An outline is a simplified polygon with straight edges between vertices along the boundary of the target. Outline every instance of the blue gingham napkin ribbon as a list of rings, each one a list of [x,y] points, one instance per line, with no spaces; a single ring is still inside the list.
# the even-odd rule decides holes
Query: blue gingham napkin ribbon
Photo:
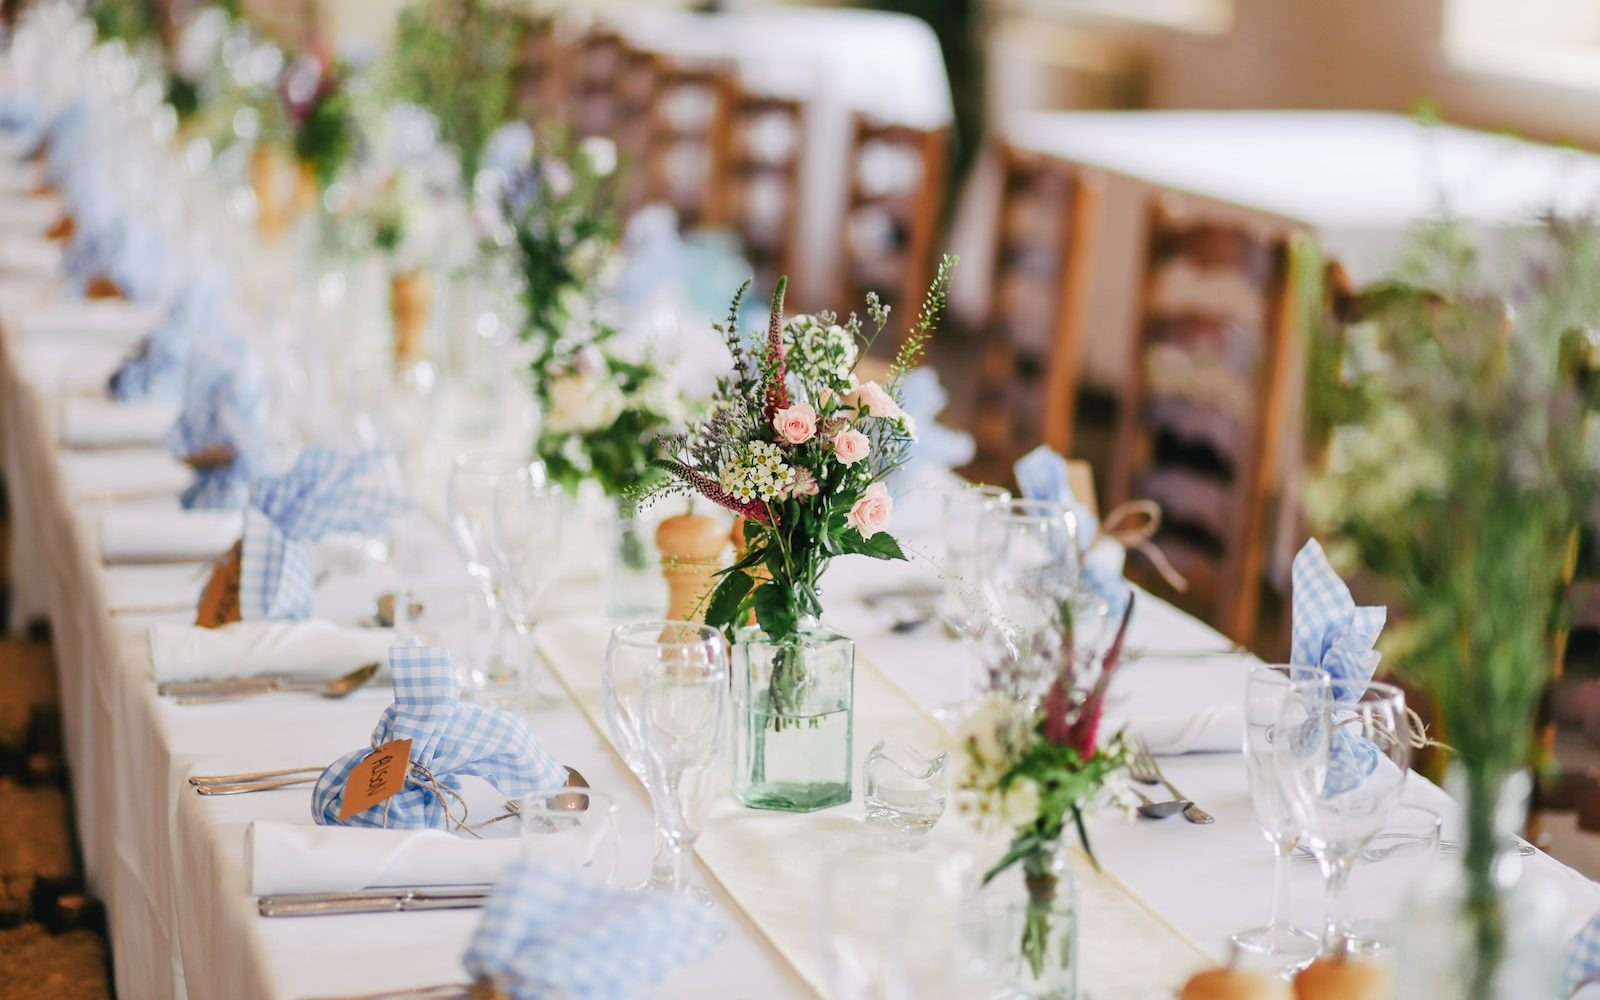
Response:
[[[375,748],[397,739],[411,738],[411,765],[404,788],[388,800],[349,818],[345,825],[368,827],[453,829],[467,821],[459,797],[462,777],[475,776],[490,781],[503,796],[518,797],[536,788],[564,785],[567,776],[564,767],[539,745],[527,723],[517,715],[481,705],[462,703],[448,650],[413,642],[390,647],[389,660],[396,701],[384,712],[372,734],[370,745],[353,751],[336,760],[320,775],[312,794],[312,816],[319,825],[339,825],[338,815],[349,773]]]
[[[1583,986],[1600,981],[1600,915],[1595,915],[1574,937],[1569,945],[1565,970],[1567,995],[1575,993]]]
[[[291,469],[280,475],[256,479],[252,489],[244,527],[240,593],[241,618],[248,621],[310,618],[314,583],[312,544],[330,532],[372,533],[380,530],[389,516],[409,506],[404,496],[388,488],[372,474],[381,469],[388,456],[380,451],[347,452],[323,447],[305,448]]]
[[[266,432],[267,382],[251,347],[237,338],[220,336],[191,343],[179,418],[164,440],[172,454],[186,459],[218,446],[231,450],[234,461],[220,467],[196,470],[196,481],[181,496],[185,508],[241,508],[248,500],[251,481],[271,463],[271,446]]]
[[[107,223],[85,224],[75,230],[72,241],[63,259],[63,269],[73,290],[81,294],[94,278],[107,278],[126,298],[141,302],[160,301],[170,287],[179,260],[167,240],[154,226],[125,214],[118,214]]]
[[[487,901],[482,921],[462,962],[474,979],[488,979],[516,1000],[633,1000],[676,968],[710,953],[723,933],[715,915],[690,897],[631,893],[594,883],[564,869],[523,857],[512,864]]]
[[[183,393],[185,371],[193,344],[200,338],[224,333],[227,280],[222,268],[214,267],[202,271],[176,296],[159,325],[119,367],[109,381],[110,396],[121,401],[179,398]]]
[[[907,454],[907,466],[948,470],[970,463],[975,453],[975,442],[971,435],[939,424],[936,419],[949,403],[949,396],[933,368],[924,366],[909,370],[900,381],[898,406],[912,421],[916,437]]]
[[[1374,648],[1386,620],[1385,607],[1358,607],[1344,581],[1336,574],[1319,543],[1311,538],[1295,557],[1292,567],[1292,618],[1291,663],[1319,667],[1330,675],[1336,702],[1358,701],[1373,676],[1381,656]],[[1369,741],[1337,730],[1331,739],[1327,785],[1332,793],[1354,789],[1379,767],[1380,750]]]
[[[1084,557],[1082,561],[1084,581],[1092,592],[1106,603],[1111,621],[1120,620],[1132,592],[1123,574],[1125,553],[1120,544],[1111,539],[1107,545],[1097,545],[1100,521],[1083,502],[1076,498],[1071,487],[1067,459],[1042,444],[1015,462],[1014,473],[1022,495],[1029,499],[1059,503],[1073,511],[1077,524],[1077,535]]]

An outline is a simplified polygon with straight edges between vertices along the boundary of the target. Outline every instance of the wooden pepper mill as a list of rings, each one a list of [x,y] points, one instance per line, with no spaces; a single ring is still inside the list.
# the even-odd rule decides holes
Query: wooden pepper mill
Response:
[[[1187,982],[1181,991],[1180,1000],[1292,1000],[1289,984],[1260,972],[1229,968],[1211,968],[1198,973]]]
[[[427,350],[425,338],[431,303],[431,284],[427,273],[418,269],[394,273],[391,278],[391,310],[395,332],[394,359],[397,372],[427,358]]]
[[[1293,983],[1295,1000],[1384,1000],[1390,996],[1387,968],[1376,962],[1360,960],[1342,953],[1334,956],[1324,956],[1297,973]]]
[[[662,573],[669,591],[667,619],[677,621],[703,621],[706,601],[715,584],[716,575],[722,567],[722,557],[728,541],[718,520],[707,516],[687,513],[662,520],[657,529],[656,542],[661,558]]]

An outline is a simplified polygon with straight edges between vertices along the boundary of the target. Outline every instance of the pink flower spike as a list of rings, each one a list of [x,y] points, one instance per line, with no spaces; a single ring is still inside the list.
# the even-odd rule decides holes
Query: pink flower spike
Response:
[[[675,460],[669,460],[667,464],[673,474],[703,496],[722,507],[751,520],[767,525],[773,524],[772,512],[766,503],[756,500],[743,501],[728,493],[712,478]]]
[[[783,320],[782,309],[787,283],[787,276],[778,278],[772,301],[764,365],[769,369],[765,389],[765,417],[769,422],[773,420],[778,411],[787,408],[790,404],[786,380],[786,362],[783,335]]]

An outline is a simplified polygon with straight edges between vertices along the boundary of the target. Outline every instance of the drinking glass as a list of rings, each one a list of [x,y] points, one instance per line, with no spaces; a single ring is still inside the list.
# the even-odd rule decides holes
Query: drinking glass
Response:
[[[565,867],[591,875],[609,885],[615,880],[617,855],[617,806],[610,796],[587,787],[563,785],[532,790],[518,801],[521,842],[525,853],[540,859],[556,861]]]
[[[662,892],[691,892],[709,903],[709,894],[695,883],[689,853],[708,819],[712,804],[727,785],[728,775],[721,756],[728,729],[729,663],[725,645],[711,647],[696,641],[688,649],[689,654],[661,659],[645,669],[639,708],[639,734],[660,838],[666,843],[670,854],[672,877]],[[674,639],[680,630],[673,627],[668,634]],[[696,638],[701,634],[697,628],[688,634]]]
[[[509,454],[496,452],[468,452],[454,458],[447,493],[447,515],[452,537],[471,577],[478,584],[480,607],[487,612],[486,622],[490,631],[486,656],[471,667],[475,687],[485,688],[509,681],[501,655],[501,608],[494,572],[493,525],[495,492],[501,480],[513,476],[523,464]]]
[[[891,843],[907,848],[914,847],[938,822],[946,808],[949,780],[946,770],[949,754],[943,751],[930,756],[912,747],[879,740],[869,752],[863,764],[864,805],[867,825],[885,831]]]
[[[959,638],[969,642],[981,632],[986,620],[986,607],[981,593],[978,563],[978,530],[981,517],[990,506],[1009,502],[1013,496],[1002,487],[974,484],[948,491],[942,495],[941,528],[943,547],[942,573],[944,586],[939,612],[946,627]]]
[[[1078,592],[1080,561],[1076,535],[1076,518],[1067,506],[1046,501],[1014,500],[989,504],[980,516],[977,535],[977,564],[988,620],[984,640],[988,687],[1030,704],[1041,697],[1058,670],[1068,621]]]
[[[1343,893],[1352,865],[1371,840],[1387,825],[1399,802],[1409,770],[1411,749],[1404,693],[1392,685],[1373,681],[1362,690],[1358,683],[1336,681],[1326,690],[1294,684],[1285,700],[1274,743],[1276,774],[1289,812],[1321,864],[1326,883],[1322,950],[1339,954],[1351,945],[1342,916]]]
[[[519,687],[532,708],[556,704],[560,700],[538,689],[535,663],[537,656],[532,636],[539,605],[559,569],[565,497],[559,484],[545,482],[539,468],[526,466],[499,480],[495,490],[491,533],[497,574],[508,617],[524,646]]]
[[[1394,946],[1397,936],[1397,916],[1393,909],[1392,887],[1398,882],[1410,881],[1440,855],[1443,819],[1438,811],[1418,804],[1400,804],[1394,811],[1388,824],[1368,843],[1351,875],[1351,884],[1346,891],[1344,937],[1350,950],[1369,955],[1384,955]]]
[[[641,721],[645,678],[650,671],[678,664],[712,663],[719,659],[726,665],[726,645],[720,633],[712,627],[694,623],[663,621],[650,621],[617,627],[612,631],[605,656],[602,681],[604,713],[609,730],[623,760],[654,797],[655,791],[642,740]],[[658,830],[655,856],[648,878],[632,888],[637,891],[663,891],[673,884],[676,862],[672,848]]]
[[[1312,960],[1317,953],[1319,936],[1313,931],[1294,926],[1284,918],[1289,859],[1303,832],[1297,824],[1279,788],[1274,757],[1274,737],[1287,697],[1297,684],[1307,685],[1310,692],[1326,692],[1329,676],[1319,668],[1264,665],[1253,668],[1247,680],[1245,699],[1244,761],[1251,800],[1258,826],[1274,850],[1273,896],[1270,917],[1265,925],[1239,931],[1232,936],[1232,943],[1241,951],[1264,958],[1285,969]]]

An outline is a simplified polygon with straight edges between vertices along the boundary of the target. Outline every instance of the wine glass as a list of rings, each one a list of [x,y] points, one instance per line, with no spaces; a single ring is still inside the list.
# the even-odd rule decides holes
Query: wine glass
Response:
[[[1013,500],[988,504],[978,521],[976,561],[989,624],[984,635],[988,687],[1025,702],[1037,702],[1056,674],[1079,586],[1080,556],[1076,538],[1076,518],[1067,506],[1047,501]]]
[[[627,766],[654,796],[655,791],[641,737],[642,705],[646,674],[657,667],[679,663],[711,662],[720,657],[726,662],[725,642],[717,629],[694,623],[664,621],[651,621],[619,626],[612,631],[606,652],[602,680],[604,714],[612,739]],[[673,884],[676,863],[671,847],[658,830],[655,856],[647,879],[632,888],[637,891],[663,891]]]
[[[499,580],[507,615],[524,645],[519,686],[534,707],[549,707],[560,700],[539,691],[535,677],[536,655],[532,635],[540,602],[559,570],[564,508],[564,492],[558,484],[545,482],[538,466],[525,466],[498,480],[495,490],[491,533],[496,575]]]
[[[1338,954],[1359,943],[1350,936],[1343,920],[1342,900],[1351,867],[1368,843],[1385,827],[1398,804],[1408,775],[1411,749],[1404,693],[1392,685],[1373,681],[1362,691],[1357,683],[1337,682],[1322,691],[1297,682],[1285,700],[1274,743],[1274,757],[1280,789],[1289,811],[1321,865],[1326,883],[1322,950]]]
[[[941,528],[943,547],[942,570],[944,589],[940,607],[940,617],[948,629],[964,642],[974,639],[984,628],[986,608],[982,597],[977,559],[979,523],[984,512],[990,506],[1009,502],[1013,496],[1002,487],[974,484],[950,490],[942,495]]]
[[[1274,964],[1285,968],[1311,961],[1317,954],[1319,936],[1313,931],[1294,926],[1284,918],[1288,861],[1302,833],[1279,788],[1274,757],[1274,737],[1286,700],[1296,684],[1307,685],[1308,692],[1327,696],[1328,674],[1318,668],[1263,665],[1252,668],[1246,684],[1245,706],[1244,761],[1252,804],[1258,825],[1274,851],[1273,897],[1270,917],[1265,925],[1239,931],[1232,936],[1232,943],[1241,951],[1270,960]]]
[[[501,608],[494,575],[493,524],[495,492],[500,480],[513,476],[522,464],[508,454],[496,452],[470,452],[457,455],[453,462],[447,493],[447,515],[452,537],[471,577],[479,585],[479,607],[488,614],[486,620],[490,632],[487,655],[471,665],[474,687],[485,688],[508,681],[500,656],[501,634]]]
[[[722,750],[726,740],[729,694],[729,663],[725,646],[710,647],[697,641],[680,654],[658,660],[644,671],[639,711],[639,735],[657,821],[657,833],[668,849],[672,875],[663,892],[693,893],[709,904],[709,894],[696,883],[690,861],[692,846],[709,819],[711,807],[727,783],[726,767],[722,766]],[[680,630],[675,625],[668,630],[670,639]],[[698,627],[689,635],[699,636]]]

